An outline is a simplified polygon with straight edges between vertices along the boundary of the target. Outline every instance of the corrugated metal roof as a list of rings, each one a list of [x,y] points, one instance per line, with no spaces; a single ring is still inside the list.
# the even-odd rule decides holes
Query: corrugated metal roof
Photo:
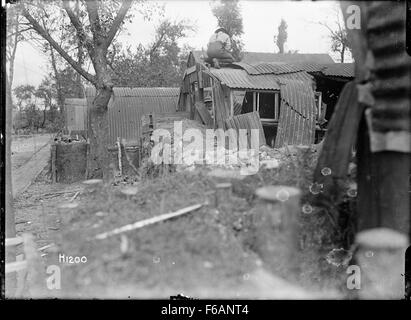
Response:
[[[147,87],[113,87],[114,96],[119,97],[119,96],[124,97],[170,97],[179,95],[180,89],[172,87],[151,87],[153,88]],[[86,96],[94,96],[96,91],[94,87],[86,87]]]
[[[257,63],[249,64],[242,62],[238,63],[234,63],[233,65],[237,66],[247,71],[250,75],[267,74],[285,74],[297,72],[301,71],[312,72],[320,72],[327,76],[343,77],[354,78],[354,63],[338,63],[326,64],[304,63],[288,64],[290,63]]]
[[[277,78],[273,75],[257,75],[253,76],[248,74],[245,70],[228,68],[216,69],[212,68],[209,71],[212,75],[216,77],[223,83],[229,87],[235,89],[244,89],[267,90],[279,90],[280,88]]]
[[[290,54],[286,53],[284,54],[265,52],[243,52],[243,58],[241,62],[248,63],[274,62],[293,63],[310,63],[327,64],[334,63],[334,61],[329,54],[323,53],[305,53],[307,54],[300,53]],[[201,56],[204,56],[206,53],[200,50],[195,50],[191,52],[196,62],[203,63]]]
[[[291,73],[275,74],[268,74],[252,75],[248,74],[245,70],[228,68],[217,69],[211,68],[209,71],[212,75],[216,77],[223,83],[229,87],[233,89],[243,89],[266,90],[279,90],[281,86],[279,86],[283,79],[287,80],[296,80],[307,81],[311,82],[313,78],[311,75],[304,71],[295,72]]]
[[[274,62],[297,63],[309,62],[314,63],[334,63],[334,60],[328,54],[322,53],[309,53],[305,54],[301,53],[289,54],[288,53],[282,54],[276,53],[254,52],[245,52],[243,57],[242,62],[248,63],[263,62]]]
[[[305,70],[301,66],[289,64],[262,63],[258,63],[250,64],[242,62],[232,64],[238,66],[247,71],[247,73],[251,75],[272,74],[279,74],[296,72]]]
[[[325,65],[325,66],[321,71],[324,75],[329,76],[344,77],[353,78],[354,76],[354,63],[333,63],[335,64],[331,64]]]
[[[310,82],[313,81],[313,76],[312,76],[308,73],[304,71],[299,71],[301,72],[288,73],[273,75],[274,77],[278,79],[281,84],[282,80],[282,79],[297,80],[306,81]]]

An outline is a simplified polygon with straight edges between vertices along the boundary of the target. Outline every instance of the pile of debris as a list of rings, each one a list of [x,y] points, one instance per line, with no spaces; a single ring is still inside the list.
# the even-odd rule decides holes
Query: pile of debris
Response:
[[[74,135],[65,135],[61,133],[58,133],[54,138],[54,143],[63,143],[82,142],[86,142],[86,138],[84,136]]]

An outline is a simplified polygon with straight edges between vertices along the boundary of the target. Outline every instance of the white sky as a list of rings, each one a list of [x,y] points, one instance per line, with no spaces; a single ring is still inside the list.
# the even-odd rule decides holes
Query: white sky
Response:
[[[277,48],[273,41],[273,37],[276,33],[281,17],[285,19],[288,25],[288,37],[284,50],[297,50],[301,53],[328,53],[338,62],[338,55],[329,51],[330,43],[328,30],[323,26],[319,25],[318,22],[328,22],[331,26],[335,20],[335,13],[332,9],[339,4],[333,1],[268,1],[249,0],[240,2],[244,28],[243,39],[246,51],[269,52],[277,52]],[[196,31],[183,41],[196,49],[205,48],[209,38],[217,26],[217,22],[211,11],[211,1],[203,0],[170,0],[157,2],[165,5],[165,16],[173,20],[187,19],[196,25]],[[29,43],[19,44],[15,64],[15,75],[13,87],[23,84],[31,84],[37,86],[45,75],[48,69],[47,58],[39,50]],[[146,44],[153,40],[155,27],[158,23],[158,18],[151,21],[144,21],[140,15],[136,15],[132,23],[127,25],[128,34],[120,37],[121,41],[126,45],[136,46],[140,43]]]

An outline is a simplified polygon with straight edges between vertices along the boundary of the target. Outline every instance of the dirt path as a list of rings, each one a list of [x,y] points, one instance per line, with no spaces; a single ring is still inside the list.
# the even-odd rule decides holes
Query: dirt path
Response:
[[[50,155],[50,150],[49,145],[52,136],[48,134],[46,135],[37,135],[27,138],[17,138],[12,141],[12,178],[13,196],[15,197],[26,189],[46,166]]]

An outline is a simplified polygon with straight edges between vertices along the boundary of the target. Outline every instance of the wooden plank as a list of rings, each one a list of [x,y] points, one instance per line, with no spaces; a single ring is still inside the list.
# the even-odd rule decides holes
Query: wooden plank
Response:
[[[51,169],[52,183],[56,183],[57,181],[57,179],[56,174],[57,176],[56,167],[56,151],[57,149],[55,144],[53,143],[51,146]]]
[[[135,222],[136,223],[131,224],[111,230],[111,231],[98,234],[95,238],[100,240],[105,239],[111,236],[123,233],[129,231],[137,229],[163,221],[183,215],[197,210],[203,206],[203,204],[197,204],[181,209],[177,211],[165,214],[139,221]]]
[[[232,90],[229,90],[229,99],[230,111],[230,115],[228,116],[233,117],[234,115],[234,106],[233,95]]]
[[[360,120],[365,106],[357,103],[357,90],[355,82],[349,82],[344,87],[342,91],[329,124],[323,147],[314,175],[316,181],[323,183],[331,177],[329,176],[323,176],[320,171],[325,167],[332,169],[332,178],[345,178],[347,174],[348,164],[351,157],[351,149],[355,142],[356,137],[356,133],[358,129]]]
[[[13,238],[6,238],[5,241],[5,245],[6,247],[11,246],[15,246],[23,243],[23,238],[21,237],[17,237]]]
[[[27,261],[23,261],[25,260],[21,261],[17,261],[5,264],[5,273],[8,274],[13,272],[17,272],[22,270],[27,269]]]

